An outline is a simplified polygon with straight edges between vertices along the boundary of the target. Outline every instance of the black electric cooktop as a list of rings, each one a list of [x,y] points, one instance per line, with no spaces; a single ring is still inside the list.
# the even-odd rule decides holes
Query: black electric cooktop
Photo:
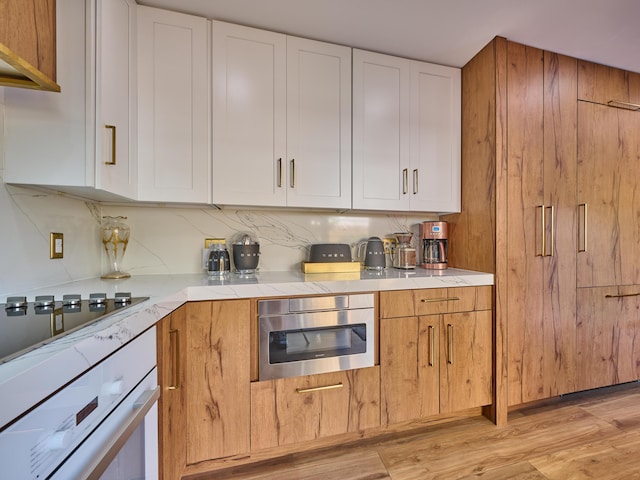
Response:
[[[55,300],[53,296],[45,295],[35,297],[35,301],[28,303],[26,297],[8,297],[6,303],[0,305],[0,364],[4,363],[38,347],[129,307],[148,299],[148,297],[136,297],[132,298],[130,293],[116,293],[114,298],[107,298],[106,294],[98,293],[90,295],[88,299],[82,299],[79,294],[64,295],[62,300]]]

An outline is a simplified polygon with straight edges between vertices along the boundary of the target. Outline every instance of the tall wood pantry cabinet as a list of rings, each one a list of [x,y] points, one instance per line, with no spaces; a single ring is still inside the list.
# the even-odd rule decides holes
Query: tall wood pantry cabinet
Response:
[[[443,217],[450,222],[450,263],[456,267],[493,272],[495,280],[495,308],[496,420],[499,425],[507,422],[507,407],[575,390],[576,268],[576,234],[577,211],[575,206],[576,158],[576,59],[517,44],[498,37],[477,54],[462,70],[462,119],[464,135],[462,146],[462,210],[460,214]]]

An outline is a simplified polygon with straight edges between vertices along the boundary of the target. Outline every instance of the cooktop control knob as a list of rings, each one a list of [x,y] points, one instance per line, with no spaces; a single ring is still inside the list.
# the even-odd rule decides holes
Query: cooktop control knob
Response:
[[[63,296],[63,305],[66,306],[72,306],[79,305],[81,302],[81,296],[78,294],[66,294],[64,295]]]
[[[11,309],[19,309],[26,308],[27,306],[26,296],[15,296],[13,297],[8,297],[7,299],[5,308],[8,310]]]
[[[42,295],[40,296],[36,296],[35,299],[34,305],[36,308],[43,307],[51,307],[55,304],[53,295]]]
[[[130,303],[131,301],[131,293],[129,292],[117,292],[119,293],[115,293],[115,303]]]
[[[90,305],[94,305],[106,303],[107,297],[106,293],[91,293],[89,296],[89,303]]]

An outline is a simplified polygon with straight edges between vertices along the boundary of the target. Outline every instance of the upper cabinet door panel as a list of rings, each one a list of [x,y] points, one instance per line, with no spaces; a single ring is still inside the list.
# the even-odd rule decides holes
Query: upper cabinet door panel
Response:
[[[409,195],[410,133],[410,85],[411,61],[405,59],[353,49],[353,209],[385,209],[406,210],[409,206]]]
[[[204,18],[148,7],[138,6],[138,80],[140,87],[138,91],[138,161],[139,181],[138,200],[195,203],[210,203],[210,89],[209,22]]]
[[[351,208],[351,48],[288,36],[287,41],[287,164],[289,169],[287,199],[287,205],[305,207]]]
[[[420,62],[412,62],[411,77],[411,191],[411,209],[441,212],[460,212],[461,116],[461,69],[446,67]]]
[[[136,197],[137,176],[131,131],[135,127],[134,116],[135,66],[134,62],[136,5],[132,0],[98,0],[96,15],[96,152],[97,165],[96,172],[96,187],[131,198]]]
[[[213,202],[224,204],[275,206],[285,206],[286,196],[284,164],[286,160],[286,37],[280,34],[213,21],[213,71],[212,75],[213,105]]]
[[[607,66],[580,60],[578,62],[578,99],[603,104],[607,104],[625,108],[627,104],[640,105],[640,74],[626,71],[619,69]]]

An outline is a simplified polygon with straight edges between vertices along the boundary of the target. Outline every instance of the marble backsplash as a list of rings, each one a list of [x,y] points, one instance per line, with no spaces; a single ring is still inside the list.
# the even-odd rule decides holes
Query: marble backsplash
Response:
[[[371,236],[390,236],[393,232],[411,230],[417,235],[419,222],[437,218],[427,215],[397,215],[393,214],[257,209],[240,209],[208,207],[179,207],[123,205],[102,205],[51,192],[0,184],[0,216],[3,234],[0,241],[0,302],[11,293],[95,277],[108,270],[100,238],[99,230],[102,215],[125,216],[131,229],[131,238],[121,267],[132,275],[202,273],[202,250],[205,238],[212,237],[233,241],[239,233],[246,232],[257,238],[261,246],[260,271],[291,271],[300,269],[300,262],[307,258],[309,246],[313,243],[351,243],[355,256],[357,243]],[[64,233],[64,258],[51,260],[49,256],[49,232]]]

